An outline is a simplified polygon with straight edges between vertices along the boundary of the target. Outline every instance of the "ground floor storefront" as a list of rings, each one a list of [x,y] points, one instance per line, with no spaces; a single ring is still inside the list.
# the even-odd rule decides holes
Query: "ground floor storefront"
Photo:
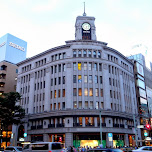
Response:
[[[63,147],[71,146],[78,147],[92,147],[92,148],[100,145],[101,143],[101,138],[100,133],[91,133],[85,132],[87,133],[68,133],[62,134],[64,133],[54,134],[38,134],[32,135],[31,134],[30,139],[32,142],[37,141],[44,141],[57,142],[61,142],[63,145]],[[131,146],[131,147],[135,146],[135,135],[124,134],[116,133],[102,133],[102,143],[103,147],[116,147]]]

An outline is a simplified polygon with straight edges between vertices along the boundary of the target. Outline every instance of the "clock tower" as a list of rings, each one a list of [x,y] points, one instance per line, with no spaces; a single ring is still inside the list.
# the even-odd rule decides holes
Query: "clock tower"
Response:
[[[95,29],[96,31],[95,25],[94,23],[95,19],[94,17],[86,16],[86,14],[84,11],[83,16],[79,16],[76,18],[75,29],[75,40],[96,40],[96,33]]]

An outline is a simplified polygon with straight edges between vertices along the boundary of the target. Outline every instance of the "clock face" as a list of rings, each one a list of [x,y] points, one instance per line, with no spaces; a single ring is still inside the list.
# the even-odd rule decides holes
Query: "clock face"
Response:
[[[86,23],[84,23],[83,22],[82,27],[84,30],[89,30],[90,28],[90,24]]]

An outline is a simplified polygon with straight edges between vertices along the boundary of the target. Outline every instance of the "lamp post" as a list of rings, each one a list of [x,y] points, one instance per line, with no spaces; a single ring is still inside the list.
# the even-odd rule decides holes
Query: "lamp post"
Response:
[[[101,145],[102,143],[102,122],[101,113],[101,109],[99,113],[100,123],[100,133]]]

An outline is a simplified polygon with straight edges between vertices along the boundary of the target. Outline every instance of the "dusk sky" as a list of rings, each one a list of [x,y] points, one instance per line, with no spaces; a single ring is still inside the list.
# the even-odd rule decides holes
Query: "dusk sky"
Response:
[[[53,47],[64,45],[67,40],[75,40],[75,25],[76,17],[83,15],[83,4],[84,0],[0,0],[0,37],[8,33],[27,41],[28,45],[27,50],[27,57],[30,57],[47,50]],[[97,40],[100,41],[107,42],[109,47],[111,47],[117,50],[126,56],[131,55],[139,53],[132,50],[132,46],[143,43],[148,49],[148,55],[150,60],[152,61],[152,9],[152,0],[85,0],[86,6],[86,12],[87,16],[93,16],[97,19],[95,20]]]

